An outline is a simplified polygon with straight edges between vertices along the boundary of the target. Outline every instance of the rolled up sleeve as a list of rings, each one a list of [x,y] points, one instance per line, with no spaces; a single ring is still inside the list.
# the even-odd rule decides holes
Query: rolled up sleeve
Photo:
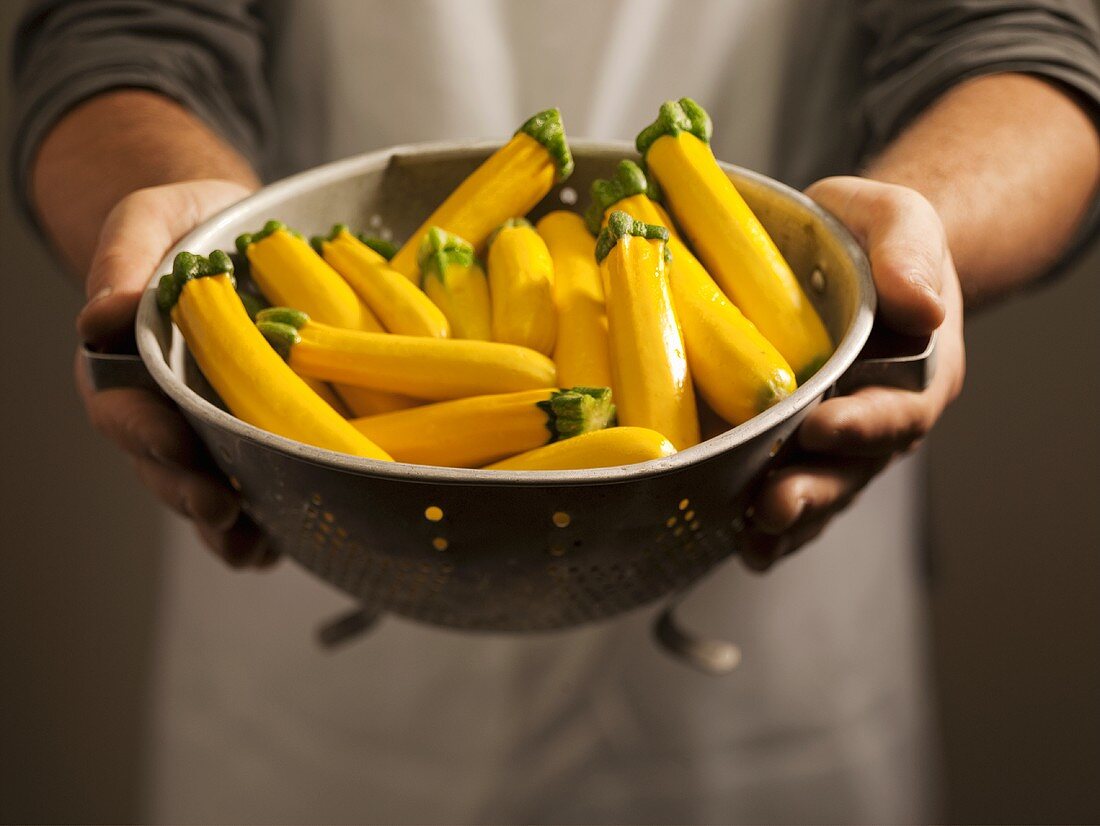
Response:
[[[71,108],[98,94],[119,88],[136,88],[159,92],[185,106],[260,168],[270,156],[274,117],[264,73],[263,23],[249,2],[234,0],[34,0],[25,11],[16,32],[13,51],[14,104],[10,157],[14,189],[26,209],[29,171],[37,148],[50,128]]]
[[[975,77],[1005,72],[1025,73],[1052,81],[1069,90],[1096,124],[1100,125],[1100,25],[1092,0],[905,0],[869,0],[861,5],[861,23],[869,34],[861,108],[865,130],[864,155],[876,153],[939,96],[958,83]],[[1100,227],[1100,192],[1089,211],[1053,273],[1062,271],[1093,238]]]
[[[868,149],[874,152],[898,134],[905,125],[950,87],[966,79],[1002,72],[1028,73],[1055,81],[1076,92],[1095,119],[1100,111],[1100,26],[1092,0],[921,0],[907,3],[896,0],[874,0],[863,4],[861,19],[871,38],[866,60],[863,107]]]

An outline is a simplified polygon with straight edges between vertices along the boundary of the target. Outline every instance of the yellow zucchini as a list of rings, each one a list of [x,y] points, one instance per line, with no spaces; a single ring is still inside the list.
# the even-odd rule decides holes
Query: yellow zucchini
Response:
[[[562,385],[611,386],[611,374],[608,334],[603,287],[598,266],[594,259],[594,238],[587,230],[583,219],[575,213],[559,210],[546,214],[535,227],[545,243],[553,261],[554,277],[553,295],[557,313],[559,333],[556,338],[553,355]]]
[[[668,457],[676,452],[674,445],[661,434],[646,428],[623,426],[588,433],[569,440],[553,443],[486,466],[488,470],[563,470],[623,466]]]
[[[546,355],[552,354],[557,330],[557,320],[553,297],[554,281],[553,261],[545,243],[529,222],[522,218],[510,218],[495,230],[488,243],[488,275],[492,309],[491,331],[493,340],[528,347]]]
[[[647,175],[637,162],[627,159],[619,161],[614,173],[610,178],[594,180],[590,187],[590,204],[585,213],[585,222],[588,230],[594,237],[599,234],[613,210],[618,209],[632,214],[627,207],[635,206],[646,210],[649,217],[632,216],[648,223],[666,227],[674,238],[677,234],[668,215],[658,202],[660,193],[652,177]]]
[[[346,225],[336,224],[328,236],[312,238],[313,246],[333,269],[341,275],[373,312],[388,332],[403,335],[446,337],[450,334],[449,323],[444,315],[426,295],[404,276],[392,269],[384,257],[351,233]]]
[[[401,462],[452,467],[476,467],[550,443],[607,427],[614,419],[610,388],[575,387],[570,390],[544,389],[480,396],[426,405],[415,409],[351,420],[357,429]]]
[[[343,416],[348,417],[353,415],[347,404],[328,383],[313,379],[304,379],[305,383],[327,403]],[[254,293],[238,289],[237,293],[250,319],[255,322],[255,316],[262,310],[269,306],[263,299]]]
[[[650,173],[656,177],[671,211],[709,271],[725,293],[787,360],[800,383],[814,373],[830,356],[834,347],[826,328],[778,248],[718,164],[709,145],[711,122],[705,111],[691,99],[663,103],[658,119],[639,134],[636,142]]]
[[[381,460],[390,460],[389,455],[357,430],[323,400],[273,352],[254,325],[234,289],[233,264],[225,253],[217,249],[207,258],[182,251],[175,257],[172,274],[163,276],[158,286],[158,306],[172,315],[201,371],[234,415],[244,421],[271,432],[313,446]]]
[[[374,415],[414,407],[423,403],[423,400],[402,394],[384,392],[347,384],[334,384],[333,389],[353,416],[357,417]]]
[[[384,329],[371,310],[356,294],[343,277],[321,258],[300,235],[292,231],[279,221],[268,221],[260,232],[241,234],[236,240],[237,250],[249,260],[251,277],[269,302],[276,305],[295,306],[326,324],[348,329],[378,331]]]
[[[670,231],[669,248],[672,258],[669,270],[669,280],[674,309],[683,333],[692,378],[703,398],[726,421],[734,425],[742,423],[790,395],[796,387],[793,372],[781,354],[728,299],[669,224],[667,214],[647,193],[645,173],[633,161],[622,161],[613,179],[595,181],[592,188],[593,207],[588,216],[590,227],[613,210],[622,210],[638,221],[665,225]]]
[[[491,341],[491,303],[487,278],[474,253],[473,247],[463,239],[438,227],[431,227],[425,235],[419,251],[418,261],[422,277],[421,287],[430,300],[440,309],[449,322],[452,338]]]
[[[667,228],[636,221],[622,211],[615,211],[597,240],[596,256],[608,288],[607,301],[613,383],[620,422],[625,425],[649,428],[663,434],[680,450],[700,442],[694,391],[682,335],[673,309],[667,275]]]
[[[381,332],[383,327],[370,309],[356,294],[349,284],[298,234],[289,229],[280,221],[267,221],[259,232],[241,234],[236,240],[237,250],[249,260],[251,277],[271,303],[299,307],[323,323],[342,328]],[[336,387],[336,391],[355,415],[366,415],[408,406],[409,402],[401,397],[385,398],[374,392]]]
[[[328,383],[319,380],[308,378],[303,378],[303,381],[326,403],[339,413],[346,418],[352,415],[351,411],[347,404]]]
[[[416,337],[345,330],[309,320],[309,315],[289,308],[270,308],[257,315],[257,326],[295,371],[306,376],[429,400],[446,400],[473,396],[542,388],[556,385],[556,372],[552,361],[535,351],[514,345],[478,341]]]
[[[572,173],[573,165],[559,111],[552,109],[538,113],[525,122],[506,145],[495,152],[445,199],[410,237],[391,260],[391,265],[412,280],[417,281],[417,254],[424,235],[433,225],[466,239],[480,253],[491,232],[504,221],[513,216],[526,214],[549,192],[555,181],[563,181]]]

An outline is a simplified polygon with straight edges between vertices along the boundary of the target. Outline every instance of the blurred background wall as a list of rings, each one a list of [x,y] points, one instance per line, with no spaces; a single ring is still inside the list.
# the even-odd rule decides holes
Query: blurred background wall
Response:
[[[140,818],[137,793],[142,783],[141,728],[151,650],[159,554],[158,519],[153,501],[132,478],[128,463],[85,423],[71,379],[75,334],[73,323],[83,293],[57,269],[24,225],[10,196],[6,152],[0,184],[0,278],[13,311],[10,323],[0,323],[0,386],[9,394],[0,407],[0,786],[0,822],[125,822]],[[0,122],[7,137],[11,30],[22,2],[1,2],[0,11]]]
[[[1064,279],[969,321],[969,376],[965,393],[930,440],[929,506],[936,578],[934,593],[935,649],[946,768],[948,820],[975,822],[1100,822],[1100,389],[1100,246],[1095,246]],[[126,462],[93,433],[83,418],[70,378],[79,292],[56,271],[14,210],[6,174],[0,177],[0,259],[7,305],[0,328],[0,431],[3,469],[0,478],[0,822],[125,822],[140,819],[141,739],[159,567],[158,519],[152,499],[133,481]],[[3,67],[0,78],[0,123],[7,125],[9,94],[7,45],[20,3],[0,3]]]

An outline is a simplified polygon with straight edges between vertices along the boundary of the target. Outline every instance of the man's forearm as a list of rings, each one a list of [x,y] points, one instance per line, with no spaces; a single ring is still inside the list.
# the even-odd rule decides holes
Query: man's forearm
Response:
[[[81,275],[87,272],[104,220],[114,205],[127,194],[144,187],[203,178],[221,178],[255,188],[259,181],[247,161],[191,113],[168,98],[148,91],[122,90],[98,96],[73,109],[48,132],[35,158],[31,176],[31,197],[39,221],[70,268]]]
[[[914,188],[930,200],[943,220],[968,306],[974,306],[1011,290],[1038,276],[1056,261],[1072,237],[1093,198],[1100,178],[1100,144],[1095,127],[1080,106],[1066,93],[1044,81],[1029,76],[1006,74],[981,78],[961,84],[936,102],[867,167],[865,176]]]

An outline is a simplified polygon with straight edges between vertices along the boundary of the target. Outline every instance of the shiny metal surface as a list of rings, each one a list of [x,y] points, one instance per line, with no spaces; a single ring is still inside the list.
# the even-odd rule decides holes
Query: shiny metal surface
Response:
[[[852,367],[871,330],[875,300],[868,264],[856,243],[837,221],[799,193],[754,173],[725,167],[790,262],[839,345],[831,360],[789,399],[743,425],[664,460],[620,468],[526,473],[451,469],[378,462],[313,448],[261,431],[229,415],[188,360],[180,335],[156,308],[151,288],[142,299],[135,330],[139,351],[154,382],[178,404],[244,498],[248,510],[283,552],[323,579],[361,600],[370,611],[382,611],[441,626],[484,631],[523,632],[560,628],[609,617],[684,589],[736,550],[736,536],[745,492],[808,412]],[[401,239],[498,144],[404,146],[345,160],[286,179],[231,207],[185,237],[157,270],[164,273],[177,250],[233,249],[233,238],[275,216],[308,235],[341,221]],[[609,175],[619,159],[636,155],[630,145],[575,141],[576,173],[536,208],[535,216],[580,198],[580,209],[592,178]]]

